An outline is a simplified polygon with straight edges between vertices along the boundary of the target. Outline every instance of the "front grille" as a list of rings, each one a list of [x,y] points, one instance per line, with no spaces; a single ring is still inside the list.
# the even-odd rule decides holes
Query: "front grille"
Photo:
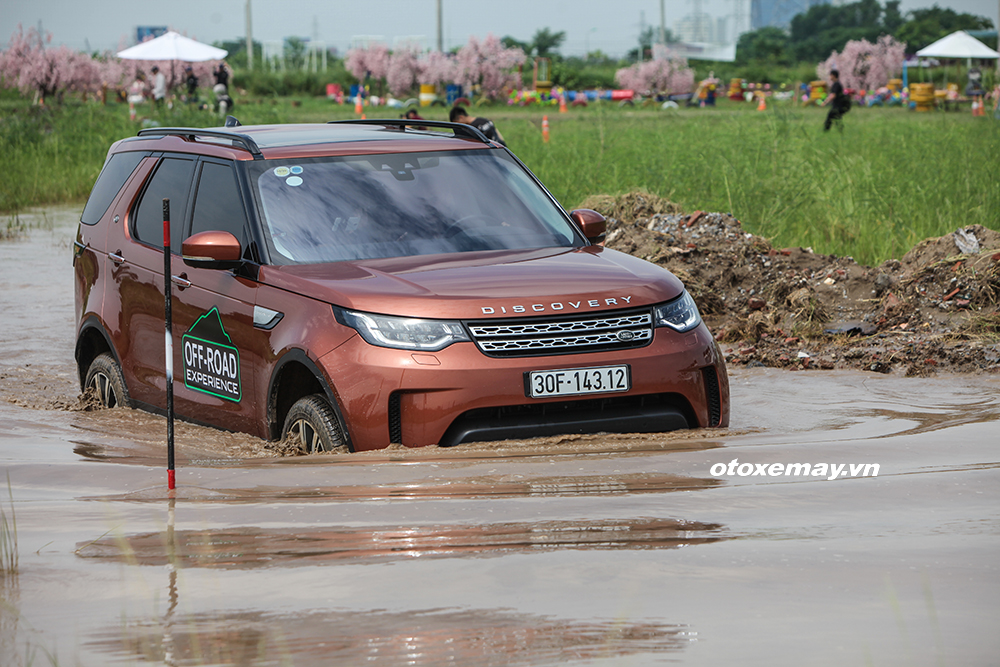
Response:
[[[466,411],[453,422],[438,445],[451,446],[464,442],[530,438],[572,433],[641,433],[662,432],[696,426],[698,422],[688,401],[679,394],[666,393],[660,394],[615,396],[558,402],[479,408]]]
[[[606,351],[634,348],[648,345],[654,336],[650,308],[594,314],[576,314],[571,316],[477,321],[467,323],[470,332],[479,349],[489,356],[500,357],[519,357]]]

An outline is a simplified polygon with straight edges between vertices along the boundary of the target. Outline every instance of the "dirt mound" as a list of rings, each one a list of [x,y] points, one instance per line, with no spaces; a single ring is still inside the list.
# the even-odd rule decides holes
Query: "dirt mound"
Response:
[[[850,368],[921,375],[940,369],[963,372],[1000,372],[1000,233],[977,225],[959,229],[951,234],[921,242],[900,260],[889,260],[877,267],[860,266],[851,258],[818,254],[807,248],[774,248],[767,239],[745,231],[731,214],[697,212],[686,214],[670,202],[642,192],[613,197],[590,196],[582,205],[602,212],[608,219],[607,246],[664,266],[681,278],[698,303],[706,322],[723,346],[730,363],[793,368]]]
[[[640,218],[644,218],[658,214],[677,214],[682,213],[681,207],[670,201],[649,193],[638,191],[617,196],[603,195],[593,195],[586,198],[579,208],[589,208],[597,211],[606,217],[630,223]]]

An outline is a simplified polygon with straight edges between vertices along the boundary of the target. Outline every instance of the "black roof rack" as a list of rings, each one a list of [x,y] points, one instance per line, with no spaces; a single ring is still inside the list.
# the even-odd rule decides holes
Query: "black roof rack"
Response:
[[[147,128],[139,130],[138,136],[178,136],[185,137],[193,141],[199,136],[203,136],[230,140],[235,144],[239,144],[254,156],[255,160],[264,158],[256,142],[249,136],[245,134],[224,131],[194,128],[166,127],[157,127],[155,128]]]
[[[494,144],[482,132],[473,126],[465,124],[421,119],[355,119],[351,120],[342,120],[328,121],[328,124],[351,124],[381,126],[404,133],[407,127],[416,129],[421,128],[434,128],[449,129],[453,131],[456,137],[463,137],[477,140],[487,144]]]

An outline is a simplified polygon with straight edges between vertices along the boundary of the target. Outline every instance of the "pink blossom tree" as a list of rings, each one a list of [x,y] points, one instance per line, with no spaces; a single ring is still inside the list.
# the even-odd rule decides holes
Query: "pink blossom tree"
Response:
[[[846,88],[862,90],[873,90],[886,85],[889,80],[901,72],[906,44],[898,42],[890,36],[883,35],[873,44],[864,39],[848,41],[841,53],[833,52],[829,58],[817,66],[817,75],[823,79],[828,78],[830,70],[839,70],[841,84]]]
[[[517,84],[517,76],[511,71],[526,60],[525,53],[519,48],[506,48],[499,39],[489,33],[481,43],[474,35],[470,37],[469,42],[459,50],[455,64],[454,81],[466,87],[479,85],[481,94],[488,99],[496,99],[508,88]]]
[[[420,58],[417,79],[420,84],[435,85],[453,82],[455,78],[455,63],[453,59],[443,53],[436,51],[432,51]]]
[[[391,94],[400,97],[411,91],[420,71],[420,65],[417,48],[412,45],[396,49],[390,56],[386,76],[388,88]]]
[[[619,69],[616,73],[616,79],[622,88],[633,90],[644,95],[690,93],[694,87],[694,72],[688,65],[686,58],[675,55],[662,45],[655,45],[653,51],[654,59],[641,63],[637,63],[627,68]]]
[[[72,50],[67,47],[47,48],[45,44],[51,41],[51,34],[44,37],[33,27],[26,32],[19,26],[18,31],[12,36],[8,48],[0,53],[0,85],[17,88],[24,94],[36,93],[41,100],[54,97],[58,100],[64,92],[93,93],[103,89],[128,89],[141,74],[146,80],[146,88],[152,88],[152,66],[157,65],[166,76],[169,88],[181,84],[184,78],[185,63],[166,61],[144,61],[119,59],[111,52],[96,58]],[[217,62],[190,63],[201,87],[210,87],[214,81],[212,74]],[[123,42],[120,50],[126,48]]]
[[[384,44],[374,43],[362,48],[350,49],[347,53],[345,60],[345,67],[362,85],[368,79],[380,84],[386,78],[389,68],[390,54],[388,48]]]
[[[41,99],[56,97],[67,91],[85,92],[95,89],[98,70],[89,56],[72,51],[68,47],[46,48],[46,44],[51,41],[51,34],[43,36],[36,28],[29,29],[26,34],[20,26],[12,36],[7,49],[0,53],[0,78],[6,87],[17,87],[24,95],[35,91]]]

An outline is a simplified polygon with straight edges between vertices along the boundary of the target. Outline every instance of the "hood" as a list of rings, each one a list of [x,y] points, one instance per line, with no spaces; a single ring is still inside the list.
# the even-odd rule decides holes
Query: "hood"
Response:
[[[669,271],[636,257],[597,246],[583,248],[480,252],[317,264],[261,267],[259,279],[262,283],[349,309],[402,316],[447,319],[480,319],[611,310],[662,302],[680,295],[684,285]]]

